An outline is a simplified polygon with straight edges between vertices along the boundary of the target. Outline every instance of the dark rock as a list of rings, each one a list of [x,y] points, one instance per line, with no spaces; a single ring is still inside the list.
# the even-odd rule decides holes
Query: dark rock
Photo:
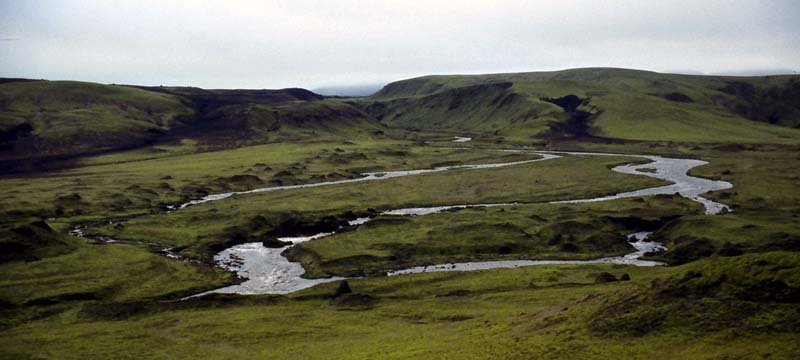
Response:
[[[664,95],[664,98],[670,101],[676,102],[691,103],[693,102],[693,99],[686,95],[678,92],[672,92],[674,93],[669,93]]]
[[[260,215],[259,215],[250,219],[248,223],[248,227],[253,230],[257,230],[267,226],[269,225],[269,223],[265,217]]]
[[[283,241],[273,238],[262,241],[262,245],[267,248],[281,248],[292,244],[291,242],[287,242]]]
[[[572,243],[566,243],[562,245],[561,244],[560,251],[574,253],[578,252],[579,250],[578,246]]]
[[[708,239],[699,239],[689,236],[681,236],[674,242],[680,244],[666,253],[665,256],[671,259],[671,265],[677,265],[687,263],[701,258],[713,255],[716,251],[715,247]]]
[[[742,292],[739,294],[740,298],[747,300],[762,301],[773,301],[787,303],[796,303],[800,302],[800,289],[790,286],[781,280],[768,279],[770,280],[764,280]]]
[[[556,245],[560,243],[562,239],[562,235],[559,233],[557,234],[556,234],[549,240],[548,240],[547,244],[553,246],[551,245]]]
[[[348,282],[346,280],[343,280],[339,281],[338,286],[333,296],[335,298],[343,295],[352,293],[352,291],[350,287]]]
[[[603,283],[614,282],[619,281],[613,274],[606,272],[605,272],[598,274],[595,278],[595,283]]]
[[[273,175],[273,177],[290,177],[294,176],[294,174],[286,170],[283,170]]]
[[[734,245],[729,242],[726,242],[717,252],[718,255],[723,256],[729,257],[741,255],[743,252]]]
[[[507,246],[501,246],[497,248],[497,253],[502,255],[503,254],[509,254],[513,251],[511,247]]]
[[[82,199],[80,195],[76,193],[72,194],[58,197],[56,200],[62,202],[76,202],[81,200]]]
[[[228,181],[236,183],[261,183],[262,181],[258,176],[252,175],[234,175],[232,176],[227,178]]]
[[[351,308],[362,309],[366,310],[370,308],[379,300],[371,296],[363,294],[355,294],[351,293],[342,295],[331,300],[334,305]]]
[[[691,270],[689,271],[688,271],[680,281],[681,282],[685,282],[696,278],[700,278],[703,276],[701,272]]]
[[[619,280],[622,281],[627,281],[631,280],[630,276],[628,276],[630,275],[626,273],[622,275]]]

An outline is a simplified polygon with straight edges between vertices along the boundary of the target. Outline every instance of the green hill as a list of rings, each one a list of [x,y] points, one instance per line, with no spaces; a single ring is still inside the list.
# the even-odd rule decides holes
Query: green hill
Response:
[[[110,85],[70,81],[33,81],[21,79],[0,80],[0,169],[7,171],[34,170],[44,167],[61,166],[64,162],[76,157],[143,146],[155,143],[172,143],[189,138],[199,144],[199,150],[215,150],[268,142],[294,140],[325,135],[348,137],[360,134],[380,134],[383,127],[362,111],[342,102],[327,100],[322,96],[303,89],[261,90],[209,90],[187,87],[149,87]]]
[[[143,143],[156,135],[183,125],[192,112],[177,96],[156,93],[127,87],[70,81],[32,81],[28,82],[11,82],[0,84],[0,148],[0,159],[22,159],[36,157],[71,155],[93,151],[128,147]]]
[[[584,99],[592,114],[588,119],[588,134],[570,135],[637,140],[658,140],[706,142],[800,143],[800,77],[800,76],[734,77],[677,75],[634,70],[607,68],[588,68],[561,71],[478,75],[427,76],[391,83],[374,95],[358,102],[365,110],[388,125],[419,129],[441,129],[480,133],[491,133],[520,140],[536,137],[564,136],[560,123],[568,122],[573,116],[543,97],[554,99],[571,95]]]
[[[257,90],[210,90],[191,87],[153,87],[99,84],[82,82],[0,79],[0,169],[6,171],[35,170],[82,156],[161,143],[178,143],[184,139],[192,139],[197,151],[219,150],[269,142],[312,140],[327,136],[344,137],[381,135],[388,127],[470,134],[520,143],[550,139],[614,139],[652,141],[761,143],[800,144],[800,76],[734,77],[677,75],[625,69],[589,68],[564,71],[477,75],[428,76],[391,83],[369,98],[331,99],[303,89]]]

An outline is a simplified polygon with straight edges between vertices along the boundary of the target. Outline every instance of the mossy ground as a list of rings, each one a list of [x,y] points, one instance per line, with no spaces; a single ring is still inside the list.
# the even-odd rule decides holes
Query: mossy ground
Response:
[[[226,358],[230,357],[309,358],[516,358],[708,358],[732,357],[789,359],[796,355],[798,336],[796,332],[797,306],[784,300],[741,297],[736,289],[758,288],[759,284],[777,282],[796,290],[798,258],[795,254],[769,253],[722,259],[713,259],[673,268],[635,268],[605,265],[555,266],[502,269],[470,273],[436,273],[349,281],[354,293],[331,299],[334,284],[322,285],[287,297],[263,296],[217,296],[189,301],[143,305],[132,303],[104,304],[88,303],[47,318],[5,330],[0,343],[7,357],[80,358]],[[594,276],[607,271],[618,277],[628,272],[632,281],[595,284]],[[746,276],[743,282],[732,278],[718,281],[721,274]]]
[[[51,231],[32,229],[44,250],[0,264],[0,354],[6,358],[421,358],[794,358],[800,351],[798,293],[797,216],[797,151],[786,146],[753,146],[742,149],[703,145],[658,143],[610,144],[555,144],[561,148],[691,156],[711,161],[710,165],[693,170],[693,174],[731,181],[736,187],[707,197],[735,206],[732,214],[704,216],[700,205],[674,195],[590,204],[552,205],[546,201],[595,196],[660,184],[658,180],[612,173],[608,168],[630,159],[575,156],[492,170],[462,170],[375,182],[239,196],[166,214],[159,207],[212,192],[349,177],[353,172],[431,167],[440,164],[492,162],[536,157],[490,151],[441,150],[421,143],[424,133],[411,140],[374,140],[275,144],[196,154],[192,142],[180,142],[162,151],[143,150],[86,159],[83,167],[51,173],[1,179],[5,234],[47,218]],[[393,221],[386,215],[362,228],[308,243],[297,249],[317,256],[299,257],[312,275],[374,273],[401,266],[460,260],[515,258],[591,258],[627,252],[623,234],[650,229],[672,249],[661,257],[681,266],[647,268],[609,265],[542,266],[463,273],[435,273],[348,280],[353,293],[334,298],[335,283],[321,285],[286,296],[213,296],[183,301],[178,298],[235,281],[231,275],[207,265],[180,262],[152,252],[159,247],[131,244],[98,244],[64,235],[71,223],[140,214],[145,216],[92,229],[105,234],[177,248],[182,255],[208,261],[214,244],[224,244],[232,226],[263,236],[288,216],[312,222],[354,210],[485,202],[522,202],[515,206],[464,210]],[[712,248],[693,247],[675,254],[688,234],[708,243]],[[598,275],[608,272],[617,279],[627,273],[632,280],[597,283]],[[447,135],[430,136],[444,145]],[[251,221],[261,215],[266,222]]]

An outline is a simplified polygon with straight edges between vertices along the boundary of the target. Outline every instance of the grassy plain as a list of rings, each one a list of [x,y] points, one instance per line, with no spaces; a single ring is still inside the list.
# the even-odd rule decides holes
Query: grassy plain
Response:
[[[163,181],[178,190],[193,182],[211,192],[269,185],[270,174],[290,170],[296,182],[324,181],[323,175],[384,169],[415,168],[446,164],[506,161],[535,158],[487,150],[471,151],[443,150],[402,140],[390,142],[319,143],[267,145],[218,152],[194,153],[189,141],[149,156],[148,149],[86,159],[84,167],[25,179],[7,178],[2,181],[15,192],[4,194],[4,209],[19,226],[39,214],[50,214],[60,205],[65,213],[48,222],[57,231],[65,231],[70,223],[117,212],[104,196],[118,192],[135,200],[136,186],[159,193],[158,201],[132,201],[118,214],[155,213],[95,230],[120,238],[155,242],[159,245],[97,244],[57,234],[70,248],[33,262],[10,261],[0,265],[0,298],[4,302],[1,350],[6,358],[246,357],[439,358],[533,357],[646,358],[792,357],[798,339],[793,327],[799,317],[795,304],[798,258],[791,250],[796,236],[796,154],[783,148],[723,151],[710,147],[633,145],[628,150],[684,156],[694,151],[712,162],[692,173],[733,182],[736,188],[707,196],[734,206],[734,213],[711,217],[701,214],[701,206],[679,197],[660,196],[592,204],[550,205],[545,201],[593,196],[660,184],[656,180],[613,173],[608,168],[631,158],[573,156],[494,170],[459,170],[376,182],[247,195],[190,207],[171,214],[160,214],[156,204],[183,200],[199,194],[159,189]],[[513,202],[527,203],[522,205],[458,211],[392,221],[387,215],[359,229],[302,245],[296,255],[311,275],[376,273],[397,267],[460,260],[531,258],[588,258],[627,253],[623,235],[636,230],[653,230],[672,250],[680,248],[686,233],[712,244],[711,250],[663,254],[662,258],[682,266],[649,268],[610,265],[548,266],[463,273],[437,273],[349,280],[354,294],[333,298],[334,284],[325,284],[287,296],[218,296],[179,302],[177,298],[235,281],[231,275],[203,264],[182,263],[152,252],[162,247],[177,247],[181,254],[208,260],[210,245],[224,243],[230,227],[245,228],[256,215],[271,220],[255,233],[265,233],[284,215],[313,220],[349,211],[458,203]],[[262,181],[232,185],[216,179],[256,173]],[[606,271],[618,278],[627,273],[632,280],[598,284],[598,276]],[[617,145],[581,145],[586,150],[620,151]],[[749,243],[762,246],[740,246],[730,253],[724,243]],[[80,199],[72,203],[58,198],[78,192]],[[790,237],[780,244],[773,241],[780,232]],[[256,172],[262,162],[273,169]],[[759,177],[774,175],[767,184]]]
[[[225,240],[231,226],[246,228],[258,217],[264,217],[266,224],[250,231],[268,232],[279,226],[279,220],[294,217],[309,221],[313,221],[350,212],[364,212],[370,209],[385,210],[410,207],[467,204],[519,202],[526,203],[591,197],[626,191],[645,186],[657,186],[663,182],[645,177],[630,177],[608,171],[613,165],[637,160],[628,158],[602,158],[570,156],[556,159],[494,169],[456,170],[354,184],[345,184],[313,188],[242,195],[227,199],[193,206],[166,216],[158,214],[129,220],[121,227],[110,225],[97,230],[113,238],[146,240],[183,248],[183,253],[193,257],[210,258],[217,243]],[[519,156],[490,151],[481,153],[496,156],[495,161],[517,160]]]

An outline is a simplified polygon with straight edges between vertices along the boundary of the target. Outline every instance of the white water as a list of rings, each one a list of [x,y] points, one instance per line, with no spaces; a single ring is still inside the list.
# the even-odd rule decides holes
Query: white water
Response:
[[[472,138],[470,137],[461,137],[457,136],[451,141],[456,142],[468,142],[472,140]]]
[[[299,263],[291,262],[280,254],[284,251],[296,244],[330,235],[334,233],[321,233],[316,235],[303,237],[287,237],[277,239],[293,244],[279,248],[266,248],[261,242],[247,243],[229,248],[217,254],[214,259],[219,266],[228,271],[236,272],[239,277],[247,279],[244,283],[213,290],[196,296],[212,293],[233,293],[246,295],[251,294],[284,294],[313,286],[321,283],[344,279],[338,277],[315,279],[306,279],[301,276],[306,272]]]

